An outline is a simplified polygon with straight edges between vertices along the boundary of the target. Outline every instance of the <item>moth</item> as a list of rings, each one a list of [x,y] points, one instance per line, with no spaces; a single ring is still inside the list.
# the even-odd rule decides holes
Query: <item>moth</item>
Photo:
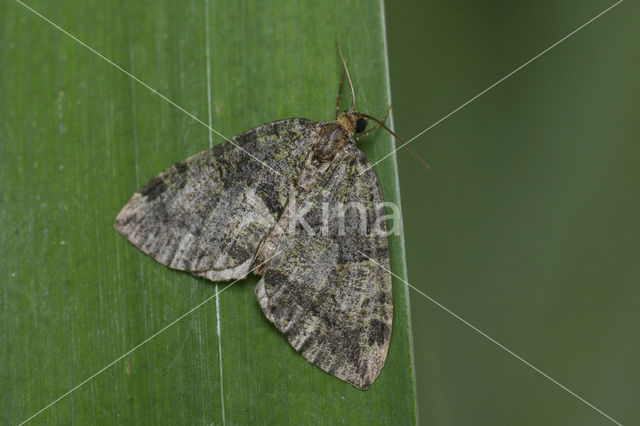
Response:
[[[141,250],[166,266],[214,281],[239,280],[253,272],[262,276],[255,288],[255,294],[265,315],[284,335],[297,352],[323,370],[363,390],[369,388],[379,374],[386,360],[392,329],[392,290],[383,198],[378,178],[367,157],[356,145],[358,139],[380,126],[392,133],[384,123],[387,115],[381,120],[355,110],[355,94],[345,59],[339,49],[343,69],[334,122],[294,118],[266,123],[177,163],[155,177],[131,197],[116,218],[115,229]],[[351,90],[351,107],[340,114],[341,91],[345,74]],[[368,120],[374,120],[378,125],[366,131]]]

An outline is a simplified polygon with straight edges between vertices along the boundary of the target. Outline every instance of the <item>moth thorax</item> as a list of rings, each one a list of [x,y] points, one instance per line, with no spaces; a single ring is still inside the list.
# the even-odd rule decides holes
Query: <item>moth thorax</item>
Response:
[[[323,137],[321,142],[315,150],[316,156],[319,160],[325,162],[332,161],[340,150],[348,143],[350,139],[348,131],[339,123],[340,117],[336,123],[328,123],[322,130]]]

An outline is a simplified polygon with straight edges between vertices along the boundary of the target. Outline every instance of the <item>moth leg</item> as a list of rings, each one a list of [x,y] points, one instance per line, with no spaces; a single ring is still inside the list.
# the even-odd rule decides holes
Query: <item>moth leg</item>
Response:
[[[360,141],[359,140],[380,127],[380,124],[377,124],[377,125],[359,135],[359,136],[355,138],[356,141]],[[392,104],[387,107],[387,108],[383,117],[380,121],[384,124],[392,107]]]
[[[337,99],[335,115],[335,119],[336,121],[338,117],[340,112],[340,107],[342,96],[342,90],[345,77],[345,73],[344,68],[341,75],[341,80],[340,80]]]

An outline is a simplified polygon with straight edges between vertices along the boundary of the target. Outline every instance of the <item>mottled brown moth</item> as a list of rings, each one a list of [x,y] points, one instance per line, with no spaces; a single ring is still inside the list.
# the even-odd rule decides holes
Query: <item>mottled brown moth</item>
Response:
[[[238,280],[253,272],[263,276],[254,289],[265,316],[284,334],[295,350],[321,369],[361,389],[367,389],[378,376],[385,362],[392,330],[392,290],[383,198],[377,176],[366,156],[356,145],[358,139],[381,126],[393,134],[382,121],[356,110],[354,89],[344,58],[339,52],[344,69],[339,94],[346,75],[351,90],[351,107],[340,114],[340,93],[333,122],[315,122],[301,118],[287,119],[264,124],[177,163],[152,179],[130,199],[117,216],[115,229],[137,247],[164,265],[215,281]],[[366,132],[368,120],[378,124]]]

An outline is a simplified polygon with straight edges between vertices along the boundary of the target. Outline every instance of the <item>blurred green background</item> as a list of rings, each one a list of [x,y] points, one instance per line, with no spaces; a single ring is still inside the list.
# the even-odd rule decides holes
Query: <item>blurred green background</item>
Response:
[[[640,321],[640,232],[639,167],[640,154],[639,5],[627,0],[419,138],[410,145],[434,168],[428,173],[408,153],[398,153],[410,282],[623,424],[639,423],[640,411],[640,346],[638,336]],[[391,78],[396,131],[409,139],[613,4],[603,0],[522,2],[494,1],[428,1],[393,0],[386,3]],[[411,301],[420,419],[422,424],[609,424],[613,423],[413,291]]]

